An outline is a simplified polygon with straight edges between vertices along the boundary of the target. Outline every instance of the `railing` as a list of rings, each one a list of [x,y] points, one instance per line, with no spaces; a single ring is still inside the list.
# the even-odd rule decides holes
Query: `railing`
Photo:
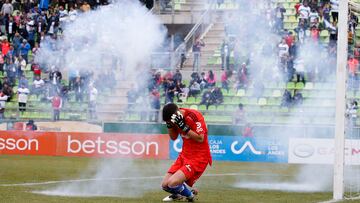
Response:
[[[213,11],[215,7],[215,3],[211,3],[208,6],[206,10],[199,19],[198,21],[190,31],[184,39],[184,42],[182,43],[175,49],[174,54],[175,58],[173,64],[177,66],[181,61],[181,57],[182,55],[186,55],[191,49],[194,43],[197,39],[201,39],[205,33],[209,30],[213,22]]]
[[[199,13],[202,13],[194,26],[187,35],[182,43],[175,49],[175,44],[173,38],[171,41],[171,50],[175,50],[168,52],[159,52],[153,53],[153,55],[152,66],[154,69],[158,69],[160,65],[163,66],[162,69],[173,69],[179,65],[182,59],[187,53],[191,48],[194,42],[197,38],[201,38],[204,33],[210,28],[212,21],[213,12],[212,12],[215,8],[215,3],[211,0],[210,3],[204,3],[204,9],[195,9],[195,11],[191,5],[190,9],[182,9],[178,11],[184,12],[188,12],[192,13],[196,12],[196,15],[199,16]],[[155,14],[170,14],[174,17],[177,13],[175,5],[181,5],[181,0],[160,0],[154,4],[154,8],[151,10]],[[164,63],[164,59],[169,60]],[[159,60],[159,54],[161,57]]]
[[[53,109],[50,107],[31,107],[27,106],[23,112],[18,109],[20,108],[16,106],[12,106],[10,107],[6,107],[5,110],[4,114],[5,118],[0,120],[3,121],[23,120],[27,120],[31,119],[39,121],[39,120],[44,121],[48,121],[53,120]],[[88,109],[87,107],[81,107],[77,109],[66,107],[68,108],[62,108],[60,111],[60,120],[71,120],[78,121],[89,120]]]
[[[190,3],[186,3],[186,1],[184,0],[156,0],[154,3],[154,9],[153,13],[158,14],[164,14],[168,15],[170,14],[173,16],[180,12],[182,12],[192,14],[202,12],[207,9],[208,2],[206,1],[201,1],[197,2],[194,4]]]

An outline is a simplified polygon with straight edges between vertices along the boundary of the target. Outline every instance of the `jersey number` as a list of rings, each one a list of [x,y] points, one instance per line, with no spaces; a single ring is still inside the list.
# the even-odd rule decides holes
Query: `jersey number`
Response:
[[[203,132],[203,130],[201,126],[201,123],[200,122],[196,122],[197,128],[197,130],[195,131],[199,132]]]

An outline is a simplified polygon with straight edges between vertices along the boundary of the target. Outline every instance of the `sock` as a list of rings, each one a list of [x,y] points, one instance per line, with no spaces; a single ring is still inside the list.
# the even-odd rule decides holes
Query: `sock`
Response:
[[[173,192],[170,188],[166,186],[167,187],[162,187],[163,190],[169,193],[173,193]]]
[[[168,187],[170,191],[172,191],[171,193],[175,194],[179,194],[186,197],[192,197],[193,195],[193,193],[188,189],[190,188],[187,188],[185,184],[183,184],[173,187]]]

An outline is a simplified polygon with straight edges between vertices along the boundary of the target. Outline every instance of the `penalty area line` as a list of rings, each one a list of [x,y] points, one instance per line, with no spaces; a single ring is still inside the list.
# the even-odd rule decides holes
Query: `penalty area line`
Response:
[[[143,176],[139,177],[129,177],[111,178],[99,179],[95,178],[87,179],[79,179],[61,180],[55,181],[35,182],[24,183],[6,184],[0,184],[1,187],[25,186],[31,186],[46,185],[64,183],[88,182],[95,181],[118,181],[139,180],[143,180],[160,179],[164,177],[165,176]],[[259,173],[220,173],[218,174],[205,174],[201,177],[212,177],[233,176],[262,176],[281,177],[291,177],[292,175],[271,174]]]

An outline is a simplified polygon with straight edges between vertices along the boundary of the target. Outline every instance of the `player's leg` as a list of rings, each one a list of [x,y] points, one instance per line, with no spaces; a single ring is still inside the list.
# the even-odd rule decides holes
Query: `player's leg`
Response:
[[[163,190],[171,194],[163,199],[164,203],[165,202],[175,201],[180,200],[184,198],[179,194],[168,187],[170,177],[179,170],[182,166],[182,161],[181,157],[178,157],[176,161],[172,164],[167,173],[164,177],[161,185]]]
[[[167,173],[164,177],[162,182],[161,185],[163,190],[169,193],[171,193],[172,194],[168,196],[163,199],[164,202],[168,202],[182,200],[183,198],[180,194],[174,193],[174,191],[169,188],[168,185],[170,177],[174,174],[170,173]]]
[[[171,193],[168,188],[168,185],[170,177],[174,174],[170,173],[166,173],[166,174],[163,179],[161,185],[162,189],[167,192]]]
[[[184,172],[184,170],[189,170],[184,168],[186,168],[187,167],[182,167],[181,169],[176,172],[168,179],[168,183],[167,185],[170,190],[174,194],[179,194],[189,199],[193,199],[194,195],[190,189],[188,188],[184,182],[188,179],[187,178],[186,176],[192,176],[190,170],[190,173],[187,171]],[[184,174],[187,173],[187,175]]]

